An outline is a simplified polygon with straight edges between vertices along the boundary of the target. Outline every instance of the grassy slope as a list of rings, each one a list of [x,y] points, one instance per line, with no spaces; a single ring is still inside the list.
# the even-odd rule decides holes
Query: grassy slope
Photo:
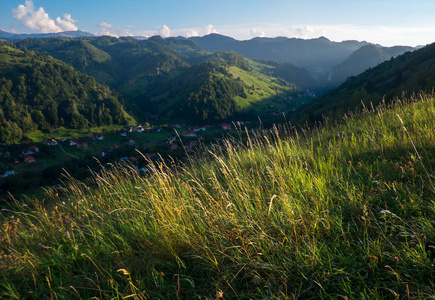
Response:
[[[91,188],[72,179],[60,190],[50,192],[45,200],[33,200],[25,205],[18,205],[15,211],[3,210],[0,227],[0,296],[11,298],[27,297],[42,298],[112,298],[133,296],[138,299],[192,299],[200,296],[204,299],[290,299],[329,298],[368,299],[427,299],[435,296],[435,277],[433,270],[435,255],[434,157],[435,131],[435,100],[433,96],[423,96],[418,101],[398,105],[392,109],[381,108],[376,112],[348,118],[346,124],[291,134],[279,132],[252,134],[245,145],[228,145],[223,149],[215,149],[210,161],[194,160],[177,173],[163,165],[162,171],[150,177],[139,177],[131,169],[109,170],[96,176]]]
[[[257,113],[264,113],[265,109],[271,105],[279,104],[274,110],[284,109],[283,103],[280,103],[276,101],[279,95],[290,93],[296,89],[293,87],[288,87],[284,86],[277,81],[274,81],[274,78],[265,75],[255,71],[246,71],[236,67],[232,66],[228,68],[230,73],[235,78],[241,77],[240,78],[245,85],[245,92],[247,96],[246,99],[239,97],[235,99],[238,105],[244,110],[253,111]],[[254,86],[255,89],[250,88]]]

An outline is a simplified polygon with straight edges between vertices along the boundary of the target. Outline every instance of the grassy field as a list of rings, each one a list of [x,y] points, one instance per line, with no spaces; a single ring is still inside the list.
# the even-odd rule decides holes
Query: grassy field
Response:
[[[294,87],[285,87],[272,81],[272,78],[257,72],[249,72],[236,67],[229,67],[230,72],[234,78],[240,78],[247,87],[245,90],[247,98],[236,97],[236,102],[243,110],[256,112],[263,115],[265,111],[272,112],[283,110],[287,110],[284,104],[286,104],[281,99],[282,96],[295,91]]]
[[[71,178],[62,188],[49,191],[43,199],[30,199],[2,212],[0,218],[0,297],[10,299],[255,299],[433,299],[435,295],[435,185],[435,98],[429,94],[390,107],[346,117],[342,124],[330,124],[323,128],[301,130],[285,127],[262,132],[250,132],[246,143],[230,141],[183,166],[176,166],[169,162],[153,167],[157,171],[151,176],[141,177],[132,169],[115,167],[104,170],[85,184]]]

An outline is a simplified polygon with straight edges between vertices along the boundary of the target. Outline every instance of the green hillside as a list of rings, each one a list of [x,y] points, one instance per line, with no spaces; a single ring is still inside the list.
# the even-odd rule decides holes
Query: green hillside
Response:
[[[296,85],[299,89],[309,89],[318,88],[320,85],[318,81],[305,69],[289,63],[278,63],[271,61],[264,61],[258,60],[254,61],[250,60],[250,65],[256,70],[268,76],[278,77]]]
[[[389,108],[381,107],[376,111],[346,118],[346,123],[298,132],[283,128],[265,132],[250,132],[245,142],[229,143],[200,158],[192,159],[183,167],[169,166],[164,163],[152,166],[153,175],[142,177],[131,167],[106,169],[85,184],[71,178],[60,188],[50,191],[44,199],[30,199],[0,214],[0,294],[1,298],[70,299],[128,299],[426,299],[434,296],[435,278],[433,268],[435,253],[434,157],[435,99],[433,95],[422,95]]]
[[[161,120],[170,121],[182,119],[193,121],[214,121],[233,117],[236,113],[261,115],[285,108],[281,100],[275,103],[280,95],[296,89],[295,85],[284,81],[285,80],[296,80],[302,76],[279,76],[284,80],[271,77],[268,73],[261,74],[251,67],[251,62],[239,54],[229,51],[212,52],[203,50],[191,40],[174,38],[166,39],[156,36],[143,41],[132,38],[117,38],[105,36],[105,37],[90,37],[75,39],[57,38],[43,39],[30,39],[15,41],[18,47],[39,51],[57,58],[94,77],[98,82],[107,84],[113,89],[118,90],[137,116],[144,118],[147,112],[156,113]],[[209,63],[214,63],[215,67],[210,67]],[[275,71],[280,68],[274,65]]]
[[[407,51],[414,51],[412,47],[399,46],[393,47],[383,47],[372,45],[366,45],[357,50],[353,53],[344,61],[340,64],[332,68],[328,78],[329,84],[339,84],[345,81],[349,77],[358,75],[370,68],[374,67],[383,62],[401,55]]]
[[[419,50],[412,52],[408,52],[395,58],[393,58],[357,76],[348,78],[343,84],[314,101],[296,114],[294,114],[294,122],[307,121],[321,121],[323,116],[327,116],[331,118],[341,117],[345,112],[366,107],[376,106],[384,100],[388,103],[404,94],[410,95],[424,91],[429,92],[433,90],[435,86],[435,44],[431,44]]]
[[[264,75],[250,68],[246,59],[237,54],[236,57],[240,57],[241,61],[233,61],[234,56],[230,54],[232,59],[228,59],[228,53],[218,53],[218,57],[214,56],[206,62],[181,70],[166,82],[158,81],[149,87],[148,92],[136,98],[135,104],[143,109],[153,109],[161,118],[175,120],[187,120],[201,123],[227,119],[236,115],[251,116],[265,115],[270,112],[284,110],[285,106],[282,96],[296,90],[295,86],[285,81]]]
[[[119,95],[110,90],[107,86],[96,83],[95,79],[87,75],[78,72],[71,67],[53,58],[33,51],[20,50],[0,41],[0,142],[18,142],[24,135],[36,130],[50,130],[59,126],[70,128],[83,128],[126,123],[129,116],[124,112]]]

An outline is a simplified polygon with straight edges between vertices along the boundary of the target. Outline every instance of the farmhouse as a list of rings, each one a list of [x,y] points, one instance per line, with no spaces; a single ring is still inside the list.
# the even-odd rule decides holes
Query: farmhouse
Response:
[[[77,141],[77,149],[83,150],[87,150],[88,148],[88,144],[87,139],[81,139]]]
[[[42,142],[42,143],[49,146],[55,146],[59,143],[54,139],[49,139]]]
[[[222,129],[225,130],[231,130],[231,125],[227,124],[228,123],[223,123],[221,126]]]
[[[25,155],[23,159],[24,161],[24,162],[28,163],[32,163],[36,161],[34,157],[31,155]]]
[[[183,131],[182,134],[182,136],[187,137],[196,137],[196,133],[193,131]]]

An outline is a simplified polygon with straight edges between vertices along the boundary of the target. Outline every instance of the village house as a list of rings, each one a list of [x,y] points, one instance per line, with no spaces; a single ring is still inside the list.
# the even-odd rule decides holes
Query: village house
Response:
[[[105,137],[101,134],[94,133],[92,134],[88,137],[90,140],[103,140],[104,138]]]
[[[6,171],[3,175],[4,178],[9,176],[12,175],[16,175],[17,173],[13,170],[9,171]]]
[[[187,137],[196,137],[196,133],[193,131],[183,131],[182,134],[182,136]]]
[[[176,144],[175,143],[171,145],[171,150],[178,150],[180,147]]]
[[[23,151],[22,149],[22,155],[25,155],[23,156],[27,155],[31,155],[35,153],[36,152],[31,151],[33,150],[28,149],[24,149]]]
[[[39,148],[37,146],[33,145],[31,146],[27,149],[33,152],[33,154],[34,154],[38,152],[39,152]]]
[[[69,145],[72,146],[76,146],[77,145],[77,141],[72,139],[72,140],[69,141]]]
[[[135,141],[131,139],[129,141],[128,140],[126,144],[129,145],[135,145]]]
[[[31,155],[25,155],[23,159],[24,161],[24,162],[28,163],[32,163],[36,162],[35,158]]]
[[[80,139],[79,141],[78,139],[76,146],[77,144],[77,149],[82,150],[87,150],[88,148],[88,144],[87,139]]]
[[[221,126],[222,129],[225,130],[231,130],[231,125],[227,124],[228,123],[223,123]]]
[[[49,146],[55,146],[59,143],[54,139],[49,139],[42,142],[42,143]]]
[[[195,126],[193,129],[193,131],[197,132],[202,131],[206,131],[207,127],[205,126]]]

